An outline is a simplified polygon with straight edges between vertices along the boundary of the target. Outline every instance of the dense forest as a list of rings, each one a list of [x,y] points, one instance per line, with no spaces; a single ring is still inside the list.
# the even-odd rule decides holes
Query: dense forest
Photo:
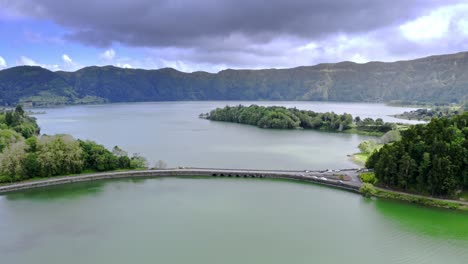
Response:
[[[287,129],[294,129],[298,128],[309,129],[315,129],[331,131],[345,131],[353,128],[359,131],[370,132],[384,133],[395,128],[395,124],[386,123],[381,119],[374,120],[371,118],[366,118],[362,120],[358,117],[353,120],[352,115],[345,113],[340,115],[332,112],[322,113],[318,113],[313,111],[303,110],[299,110],[295,108],[288,108],[276,106],[265,107],[265,106],[252,105],[248,106],[239,105],[234,107],[228,106],[222,108],[218,108],[206,114],[201,114],[200,116],[209,120],[230,122],[253,125],[262,128]]]
[[[401,140],[384,146],[369,157],[366,166],[374,170],[379,185],[421,194],[435,196],[453,197],[459,192],[468,189],[468,111],[463,114],[448,118],[434,118],[426,125],[415,125],[406,130],[401,132]]]
[[[84,172],[99,171],[106,171],[120,169],[132,169],[144,167],[146,163],[145,159],[137,155],[130,158],[125,151],[116,146],[110,151],[103,146],[91,141],[87,141],[77,140],[68,135],[56,135],[52,136],[44,135],[40,136],[38,127],[35,118],[28,116],[24,111],[21,106],[17,106],[14,111],[7,111],[0,114],[0,182],[11,182],[29,179],[30,178],[55,176],[59,175],[76,174]]]
[[[111,66],[99,67],[87,67],[74,72],[54,72],[35,66],[21,66],[0,70],[0,105],[14,105],[19,102],[33,106],[114,102],[197,100],[300,100],[360,102],[384,102],[395,101],[448,103],[455,102],[462,103],[468,101],[467,85],[468,53],[449,54],[413,60],[388,63],[380,62],[372,62],[361,64],[350,62],[330,63],[286,69],[244,70],[224,70],[214,74],[205,72],[186,73],[168,68],[155,70],[125,69]]]

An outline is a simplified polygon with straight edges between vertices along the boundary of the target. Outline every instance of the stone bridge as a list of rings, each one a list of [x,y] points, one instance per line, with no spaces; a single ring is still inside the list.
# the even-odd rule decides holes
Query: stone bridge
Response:
[[[353,169],[312,171],[266,170],[238,169],[197,168],[182,168],[180,169],[136,170],[137,171],[107,172],[74,176],[54,177],[41,180],[18,183],[14,183],[0,186],[0,194],[8,192],[56,185],[70,183],[107,179],[130,178],[144,178],[167,177],[192,177],[196,176],[215,177],[250,178],[258,178],[281,179],[294,180],[314,183],[329,186],[354,192],[359,192],[361,183],[358,177],[359,169]]]

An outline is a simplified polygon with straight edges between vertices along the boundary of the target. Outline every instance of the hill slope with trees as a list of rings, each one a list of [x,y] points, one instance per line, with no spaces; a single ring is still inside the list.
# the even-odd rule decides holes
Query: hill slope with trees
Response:
[[[452,197],[468,189],[468,112],[449,118],[434,118],[428,125],[415,125],[401,132],[401,140],[384,146],[370,156],[366,164],[368,168],[374,169],[379,185],[405,191],[434,196]]]
[[[215,74],[204,72],[185,73],[169,68],[155,70],[125,69],[111,66],[99,67],[87,67],[74,72],[54,72],[35,66],[20,66],[0,71],[0,105],[14,105],[19,102],[32,104],[37,106],[45,105],[116,102],[191,100],[311,100],[324,101],[379,102],[399,101],[410,102],[436,102],[440,103],[461,102],[468,100],[468,52],[454,54],[434,56],[413,60],[387,63],[381,62],[372,62],[361,64],[350,62],[330,63],[286,69],[242,70],[225,70]]]

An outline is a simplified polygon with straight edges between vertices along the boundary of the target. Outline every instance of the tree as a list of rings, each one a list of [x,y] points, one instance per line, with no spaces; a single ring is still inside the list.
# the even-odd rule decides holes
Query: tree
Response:
[[[114,146],[114,149],[113,147],[112,152],[115,156],[120,157],[128,156],[128,153],[120,148],[119,146]]]
[[[25,169],[24,165],[26,158],[26,149],[27,147],[23,140],[10,145],[1,153],[0,158],[0,173],[8,177],[10,181],[15,181],[23,179],[25,175]]]
[[[10,145],[19,141],[24,140],[22,136],[17,132],[13,130],[9,129],[0,129],[0,153],[4,149]]]
[[[13,113],[11,111],[7,111],[5,115],[5,121],[8,127],[9,126],[13,126],[15,122]]]
[[[16,113],[21,117],[23,117],[25,112],[24,112],[23,108],[21,104],[18,104],[15,109],[15,113]]]
[[[398,141],[401,140],[401,134],[399,130],[391,130],[387,132],[380,138],[379,142],[382,144],[385,144]]]
[[[158,160],[157,164],[156,164],[155,168],[160,169],[165,169],[167,168],[167,164],[162,160]]]
[[[362,195],[366,197],[370,197],[375,195],[377,192],[377,191],[374,186],[370,183],[363,183],[360,188],[359,190]]]
[[[377,147],[377,143],[373,140],[364,140],[366,141],[362,141],[358,146],[358,147],[362,153],[372,153]]]
[[[43,136],[39,138],[37,145],[37,159],[40,165],[41,176],[45,177],[48,176],[63,175],[82,172],[84,163],[82,158],[83,152],[78,142],[69,135],[57,135],[55,136]]]
[[[147,162],[146,158],[143,157],[136,153],[135,153],[130,160],[130,168],[135,169],[147,168]]]
[[[26,157],[24,161],[24,174],[26,178],[30,178],[37,177],[41,175],[41,165],[39,162],[38,155],[35,153],[27,153]]]
[[[412,126],[401,133],[401,140],[383,146],[380,150],[373,153],[369,158],[366,164],[367,168],[373,168],[380,184],[398,189],[415,191],[422,194],[428,194],[435,196],[452,197],[458,192],[468,188],[468,112],[452,117],[434,118],[426,125],[418,125]]]

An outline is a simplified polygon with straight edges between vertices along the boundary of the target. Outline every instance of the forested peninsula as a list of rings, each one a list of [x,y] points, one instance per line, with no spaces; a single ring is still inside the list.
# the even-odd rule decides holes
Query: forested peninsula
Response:
[[[311,129],[329,131],[346,132],[350,132],[366,134],[381,135],[393,129],[396,129],[396,124],[388,123],[379,118],[375,120],[368,118],[362,119],[359,117],[354,118],[350,113],[338,114],[331,112],[322,113],[306,110],[300,110],[296,108],[288,108],[277,106],[271,106],[267,107],[263,106],[253,105],[247,106],[239,105],[237,106],[227,106],[223,108],[218,108],[208,113],[199,115],[201,118],[205,118],[209,120],[229,122],[252,125],[262,128],[269,129]]]
[[[185,73],[169,68],[155,70],[127,69],[110,66],[98,67],[87,67],[74,72],[52,71],[36,66],[21,66],[0,70],[0,105],[11,106],[21,103],[26,106],[50,106],[55,105],[124,102],[194,100],[285,100],[363,102],[388,102],[392,101],[409,102],[462,103],[468,101],[466,72],[468,72],[468,52],[454,54],[434,56],[414,60],[391,62],[371,62],[360,64],[351,62],[329,63],[285,69],[241,70],[226,69],[217,73],[199,72]]]
[[[468,112],[448,118],[434,118],[426,125],[415,125],[401,132],[401,140],[388,144],[377,150],[367,160],[366,167],[374,170],[376,180],[372,182],[382,187],[413,193],[431,196],[453,198],[462,195],[468,190]]]
[[[21,106],[17,106],[14,110],[0,112],[0,183],[6,183],[31,179],[32,178],[43,178],[62,175],[77,174],[88,172],[96,172],[109,171],[121,169],[136,169],[146,166],[146,161],[143,157],[136,155],[129,157],[125,151],[116,146],[110,151],[103,146],[91,141],[78,140],[69,135],[62,134],[58,135],[40,135],[40,131],[35,118],[27,115]]]

